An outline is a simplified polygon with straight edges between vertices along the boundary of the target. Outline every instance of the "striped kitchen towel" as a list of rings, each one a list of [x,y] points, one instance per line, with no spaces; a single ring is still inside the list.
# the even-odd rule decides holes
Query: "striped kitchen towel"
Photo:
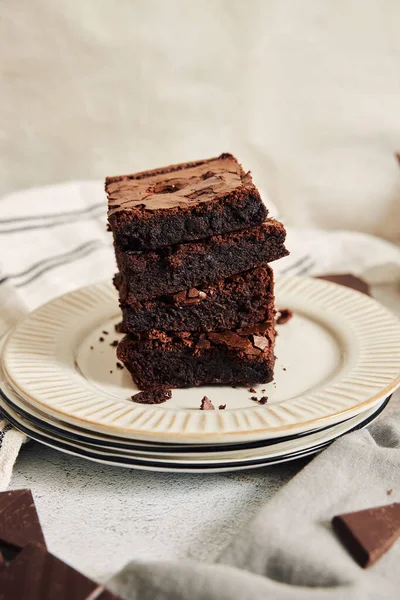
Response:
[[[115,271],[115,266],[111,235],[106,229],[106,201],[103,182],[79,181],[21,191],[3,197],[0,201],[0,336],[4,335],[23,315],[55,297],[80,287],[105,279],[111,279]],[[292,254],[274,264],[274,272],[292,275],[353,272],[375,282],[392,280],[400,275],[400,250],[390,244],[367,235],[348,232],[329,232],[289,229],[287,245]],[[25,438],[2,419],[0,423],[0,490],[7,487],[18,451]],[[271,214],[277,215],[273,208]]]

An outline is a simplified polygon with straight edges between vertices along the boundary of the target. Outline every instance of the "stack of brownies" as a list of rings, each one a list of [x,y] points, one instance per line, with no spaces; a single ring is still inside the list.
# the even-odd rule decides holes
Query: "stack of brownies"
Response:
[[[273,379],[275,323],[273,273],[268,264],[288,254],[284,244],[286,232],[282,224],[267,217],[267,211],[251,178],[231,154],[223,154],[217,158],[172,166],[125,176],[109,177],[105,181],[109,205],[108,220],[113,233],[118,269],[114,282],[118,290],[123,317],[120,329],[125,335],[117,349],[117,354],[141,390],[153,390],[157,388],[195,386],[214,383],[237,384],[267,383]]]

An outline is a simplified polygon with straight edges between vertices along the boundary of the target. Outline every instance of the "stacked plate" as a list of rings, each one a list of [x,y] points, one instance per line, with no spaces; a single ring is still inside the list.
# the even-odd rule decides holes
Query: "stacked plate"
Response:
[[[276,283],[277,307],[291,309],[295,315],[289,322],[278,327],[276,376],[273,383],[255,386],[255,392],[247,389],[218,386],[174,390],[172,399],[161,405],[138,404],[131,398],[137,391],[129,375],[115,359],[116,325],[119,319],[117,296],[111,284],[103,283],[78,290],[51,302],[27,316],[3,342],[0,406],[14,426],[36,440],[64,452],[112,465],[163,471],[210,472],[250,468],[292,460],[318,452],[338,437],[354,429],[365,426],[377,417],[400,382],[400,321],[372,299],[360,293],[326,281],[297,277],[281,277]],[[208,397],[218,410],[199,410],[203,396]],[[251,398],[267,396],[268,402],[262,405]]]

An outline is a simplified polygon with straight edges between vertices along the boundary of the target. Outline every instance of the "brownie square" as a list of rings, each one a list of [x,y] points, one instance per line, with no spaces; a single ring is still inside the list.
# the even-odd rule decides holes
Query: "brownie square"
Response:
[[[138,387],[145,390],[162,386],[177,387],[198,386],[204,384],[244,384],[267,383],[273,379],[274,355],[274,341],[275,337],[274,322],[257,325],[246,329],[233,331],[200,333],[192,332],[183,332],[169,333],[155,330],[143,333],[132,333],[124,337],[117,349],[118,358],[127,368]]]
[[[148,252],[123,251],[117,248],[116,253],[118,267],[121,273],[119,284],[124,302],[129,305],[134,305],[137,301],[176,293],[189,288],[200,287],[241,272],[286,256],[288,252],[283,244],[287,233],[282,224],[272,219],[268,219],[257,227],[213,237],[203,240]]]
[[[230,154],[225,153],[217,158],[175,165],[135,174],[106,178],[106,191],[108,198],[108,220],[117,246],[137,250],[148,250],[204,238],[219,234],[243,229],[259,225],[266,217],[267,211],[253,182],[250,173],[246,173],[236,159]]]
[[[115,286],[119,289],[123,319],[120,329],[123,333],[147,331],[153,329],[172,331],[219,331],[242,328],[261,322],[272,321],[275,313],[274,306],[273,272],[267,264],[199,288],[191,288],[171,295],[167,295],[152,299],[135,301],[130,306],[124,303],[129,294],[119,274],[115,278]]]

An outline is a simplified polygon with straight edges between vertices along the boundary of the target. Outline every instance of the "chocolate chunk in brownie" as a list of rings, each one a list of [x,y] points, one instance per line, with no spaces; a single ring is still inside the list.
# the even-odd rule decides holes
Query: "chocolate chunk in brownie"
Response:
[[[246,173],[234,157],[229,154],[223,154],[217,158],[181,164],[135,174],[106,178],[106,190],[109,208],[108,217],[116,245],[136,250],[147,250],[205,238],[218,234],[239,230],[259,225],[266,217],[267,211],[261,200],[259,193],[252,181],[250,173]]]
[[[203,384],[222,383],[228,384],[255,383],[265,383],[272,380],[274,363],[274,322],[258,324],[248,328],[233,331],[201,333],[193,332],[181,332],[171,333],[154,330],[143,333],[132,333],[124,337],[117,349],[117,355],[131,374],[133,379],[142,390],[161,386],[176,387],[198,386]]]
[[[202,241],[184,244],[159,251],[141,252],[123,251],[116,247],[117,266],[121,272],[121,279],[119,283],[121,300],[128,305],[132,305],[139,300],[159,297],[165,294],[169,295],[190,288],[201,290],[203,286],[244,271],[278,259],[289,254],[284,245],[286,232],[282,224],[272,219],[267,219],[262,225],[241,231],[212,237]]]
[[[172,331],[218,331],[241,328],[260,322],[271,321],[274,316],[273,273],[268,264],[199,288],[191,288],[175,294],[147,300],[138,300],[130,306],[126,305],[123,300],[126,294],[126,289],[119,274],[114,277],[116,287],[120,289],[122,314],[123,313],[122,329],[125,333],[146,331],[153,329]]]

